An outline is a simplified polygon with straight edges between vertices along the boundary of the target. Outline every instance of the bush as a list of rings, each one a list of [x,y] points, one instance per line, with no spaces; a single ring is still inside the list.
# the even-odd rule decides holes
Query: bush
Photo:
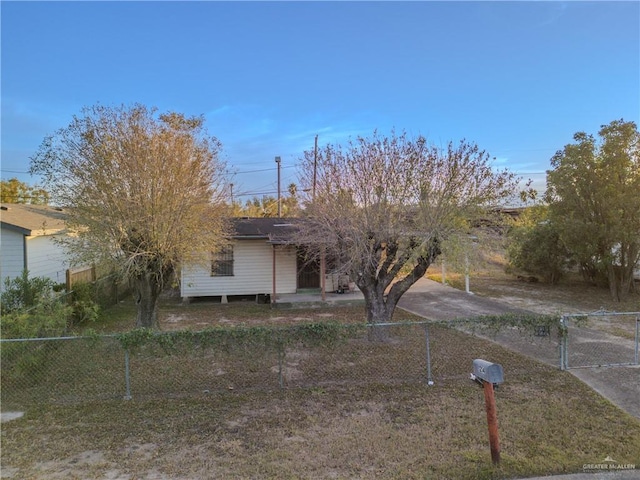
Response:
[[[4,282],[4,290],[0,296],[3,310],[1,318],[2,338],[30,338],[48,336],[58,336],[65,333],[74,308],[64,302],[60,296],[55,295],[53,288],[56,282],[44,277],[36,277],[30,278],[26,269],[20,276],[13,279],[7,278]]]
[[[56,302],[48,304],[41,304],[25,312],[19,312],[3,313],[1,320],[2,338],[33,338],[52,337],[64,335],[67,329],[68,319],[72,312],[72,308],[61,302]]]
[[[75,326],[95,321],[98,317],[100,308],[96,301],[96,290],[93,284],[85,282],[81,282],[73,285],[72,297],[72,301],[71,305],[73,310],[72,317],[72,324]]]
[[[3,313],[9,313],[27,309],[35,306],[43,301],[51,298],[56,284],[51,280],[45,277],[37,277],[29,278],[29,274],[28,270],[23,270],[21,276],[12,279],[8,277],[4,280],[4,290],[0,296],[0,300],[2,304]]]
[[[528,273],[542,277],[548,283],[556,285],[570,265],[570,254],[561,241],[558,229],[548,221],[537,221],[539,222],[522,224],[513,228],[508,236],[510,241],[507,251],[510,268],[524,271]]]

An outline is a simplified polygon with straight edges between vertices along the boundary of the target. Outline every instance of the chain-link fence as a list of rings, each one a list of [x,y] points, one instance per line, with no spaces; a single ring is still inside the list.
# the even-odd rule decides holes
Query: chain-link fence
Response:
[[[567,333],[562,339],[561,348],[561,369],[636,365],[640,365],[639,345],[640,341],[640,312],[609,312],[601,310],[593,313],[564,315],[561,320],[561,324]]]
[[[124,298],[130,295],[132,290],[130,284],[122,278],[114,273],[97,279],[90,283],[91,287],[91,295],[93,300],[102,307],[106,307],[114,305],[118,303]]]
[[[3,408],[16,408],[39,403],[74,403],[97,400],[205,395],[221,391],[269,390],[304,387],[330,388],[335,386],[376,384],[393,385],[409,383],[441,384],[468,380],[474,358],[481,358],[503,365],[507,380],[526,379],[548,367],[478,335],[493,336],[486,330],[479,330],[471,323],[460,324],[408,323],[372,327],[362,325],[313,324],[288,327],[258,327],[215,329],[199,332],[175,332],[157,333],[137,331],[115,336],[73,337],[41,339],[1,340]],[[539,342],[533,330],[526,328],[506,332],[522,341]],[[544,341],[557,346],[557,342],[545,336]]]

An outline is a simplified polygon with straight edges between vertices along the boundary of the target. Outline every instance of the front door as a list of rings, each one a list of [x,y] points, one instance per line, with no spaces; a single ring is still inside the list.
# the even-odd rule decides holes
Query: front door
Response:
[[[297,285],[297,289],[303,289],[320,288],[320,269],[319,262],[306,258],[305,252],[299,249],[297,257],[297,270],[298,274]]]

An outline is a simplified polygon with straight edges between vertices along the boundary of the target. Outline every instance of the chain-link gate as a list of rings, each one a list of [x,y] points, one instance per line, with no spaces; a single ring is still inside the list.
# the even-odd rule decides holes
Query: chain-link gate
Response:
[[[571,314],[563,315],[560,321],[560,328],[564,332],[560,345],[560,366],[561,370],[583,368],[640,365],[639,351],[640,331],[640,312],[609,312],[602,310],[585,314]]]

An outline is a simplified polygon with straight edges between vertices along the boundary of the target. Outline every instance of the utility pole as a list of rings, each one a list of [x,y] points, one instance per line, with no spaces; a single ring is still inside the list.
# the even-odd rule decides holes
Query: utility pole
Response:
[[[233,210],[234,201],[233,196],[233,190],[234,184],[232,183],[230,183],[230,190],[231,206]]]
[[[325,250],[326,249],[322,248],[320,256],[320,278],[321,298],[323,302],[326,300],[326,265]],[[313,174],[312,195],[312,199],[315,203],[316,192],[317,174],[317,165],[318,143],[318,136],[316,134],[314,144],[314,167]]]
[[[280,155],[275,157],[275,161],[277,164],[277,213],[279,219],[281,216],[281,159]]]
[[[315,136],[314,153],[314,166],[313,175],[312,196],[313,200],[315,200],[316,189],[317,171],[317,162],[318,140],[318,135]]]

